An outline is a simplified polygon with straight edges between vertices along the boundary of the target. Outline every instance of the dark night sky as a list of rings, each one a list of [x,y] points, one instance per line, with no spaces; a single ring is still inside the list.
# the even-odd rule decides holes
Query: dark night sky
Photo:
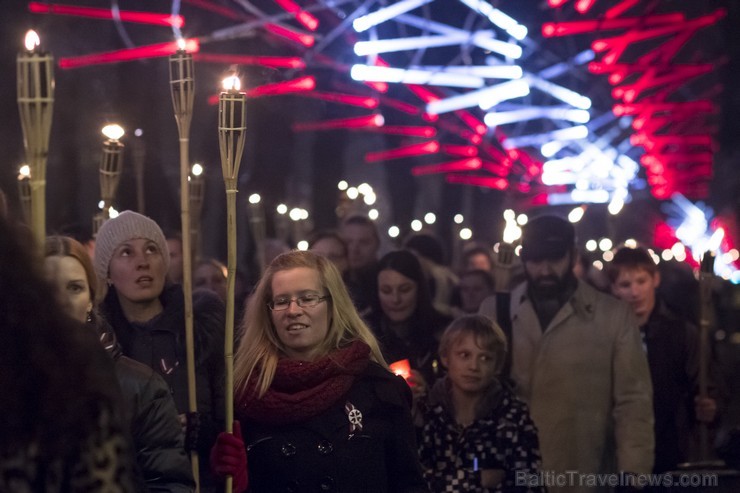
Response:
[[[47,224],[50,231],[88,229],[99,195],[97,171],[102,139],[98,131],[107,121],[118,121],[128,130],[126,163],[117,202],[117,209],[136,208],[131,158],[133,128],[143,128],[146,147],[146,211],[168,229],[176,228],[179,220],[177,132],[169,93],[167,65],[165,58],[114,65],[103,65],[68,71],[56,70],[56,99],[48,165]],[[383,145],[382,141],[363,139],[347,132],[321,133],[314,138],[294,135],[289,129],[293,121],[338,118],[337,109],[311,100],[284,97],[250,101],[249,130],[240,186],[243,199],[254,190],[264,193],[268,206],[293,198],[312,210],[316,226],[333,226],[336,203],[336,183],[348,170],[383,181],[375,186],[388,189],[390,214],[399,222],[409,221],[420,198],[432,182],[415,180],[407,173],[413,163],[389,165],[386,170],[369,169],[365,163],[348,162],[364,148]],[[46,47],[51,47],[56,58],[122,48],[123,44],[112,23],[63,17],[30,15],[24,1],[4,0],[1,8],[0,111],[3,126],[0,141],[0,187],[7,192],[13,209],[18,212],[16,184],[17,167],[23,160],[22,139],[15,96],[15,57],[27,28],[37,28]],[[740,181],[737,163],[740,158],[740,128],[734,121],[740,109],[740,35],[734,26],[740,25],[740,1],[702,2],[716,6],[726,2],[730,17],[706,40],[709,49],[721,51],[728,59],[720,74],[726,89],[720,97],[722,112],[718,121],[720,149],[715,162],[715,177],[708,202],[720,211],[740,211]],[[191,159],[207,165],[206,253],[222,256],[223,190],[218,153],[216,108],[205,103],[207,96],[216,91],[224,66],[198,64],[196,108],[191,139]],[[500,209],[513,203],[511,196],[447,185],[433,201],[442,207],[437,213],[447,220],[460,207],[466,194],[476,212],[475,223],[492,235],[499,226]],[[645,224],[645,210],[659,211],[655,200],[639,193],[612,227],[625,238],[637,231],[648,242],[650,230]],[[501,6],[511,2],[512,14],[538,32],[537,23],[552,19],[553,12],[541,8],[542,1],[498,1]],[[184,6],[187,22],[185,34],[201,34],[229,24],[223,18]],[[126,25],[127,33],[137,45],[172,40],[169,29]],[[121,8],[165,11],[170,2],[120,2]],[[281,73],[249,68],[245,75],[265,81],[279,80]],[[604,215],[595,207],[582,228],[604,228]],[[218,47],[221,51],[248,52],[254,41],[248,39]],[[577,41],[558,40],[551,48],[552,53],[575,53]],[[110,6],[109,2],[91,1],[74,3],[92,6]],[[263,42],[260,49],[278,51],[278,46]],[[325,73],[319,79],[333,82],[337,74]],[[606,85],[606,80],[594,78],[582,82]]]

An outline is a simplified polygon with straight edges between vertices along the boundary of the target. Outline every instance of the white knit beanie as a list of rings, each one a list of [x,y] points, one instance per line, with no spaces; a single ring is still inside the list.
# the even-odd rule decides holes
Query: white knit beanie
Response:
[[[108,278],[109,265],[115,249],[122,243],[129,240],[142,238],[153,241],[158,247],[162,254],[166,271],[169,267],[169,251],[165,237],[161,229],[155,221],[141,214],[131,211],[123,211],[115,218],[109,219],[101,226],[96,236],[94,255],[94,265],[96,273],[99,279],[104,280]]]

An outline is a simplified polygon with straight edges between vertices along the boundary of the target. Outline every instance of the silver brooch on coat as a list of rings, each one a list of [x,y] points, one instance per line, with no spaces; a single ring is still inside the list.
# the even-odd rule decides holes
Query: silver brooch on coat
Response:
[[[363,428],[362,419],[362,415],[361,411],[354,406],[351,402],[347,401],[344,408],[349,422],[349,434],[350,438],[357,433],[362,432]]]

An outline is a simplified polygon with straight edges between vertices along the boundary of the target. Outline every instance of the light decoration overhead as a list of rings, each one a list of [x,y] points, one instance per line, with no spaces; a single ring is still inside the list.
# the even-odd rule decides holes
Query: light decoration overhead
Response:
[[[580,109],[573,109],[569,107],[534,107],[533,106],[507,111],[496,111],[485,114],[484,121],[488,127],[494,127],[500,125],[537,119],[545,119],[564,120],[576,123],[587,123],[590,119],[590,115],[588,111]]]
[[[426,111],[431,114],[439,114],[479,106],[484,109],[489,109],[502,102],[526,96],[530,91],[529,86],[526,80],[512,80],[465,93],[429,102],[426,107]]]
[[[503,145],[505,149],[517,148],[527,146],[540,146],[548,142],[556,140],[560,141],[584,139],[588,137],[589,133],[589,128],[583,125],[580,125],[538,134],[527,135],[515,137],[510,137],[503,141]]]
[[[481,88],[484,84],[484,79],[480,77],[465,74],[441,72],[428,70],[402,69],[398,68],[374,66],[357,64],[352,67],[350,74],[353,79],[359,81],[367,81],[412,84],[426,84],[440,86],[460,87],[469,88]]]
[[[714,214],[713,210],[701,202],[693,203],[687,198],[680,194],[674,194],[671,200],[664,203],[663,207],[668,217],[667,222],[674,229],[675,237],[690,249],[692,257],[697,263],[706,252],[711,252],[715,254],[714,273],[736,284],[740,284],[740,272],[737,265],[737,258],[732,257],[732,243],[727,232],[727,228],[723,227],[721,221]]]
[[[511,188],[518,193],[540,193],[544,190],[557,194],[568,203],[581,199],[615,203],[615,190],[626,190],[631,176],[618,162],[621,156],[608,132],[600,132],[603,120],[588,97],[572,90],[558,78],[583,69],[594,60],[596,51],[589,49],[543,68],[539,55],[544,48],[528,35],[527,28],[502,10],[483,0],[438,0],[404,0],[392,2],[367,2],[359,6],[320,0],[308,3],[286,0],[264,3],[265,13],[249,2],[238,0],[231,9],[203,0],[186,0],[191,6],[210,11],[237,23],[188,41],[196,62],[263,66],[288,72],[284,78],[270,77],[268,81],[250,78],[249,97],[290,95],[372,110],[372,114],[359,117],[353,108],[347,108],[349,118],[297,122],[291,127],[296,131],[350,130],[388,134],[388,148],[365,154],[368,162],[390,161],[411,156],[421,163],[411,169],[413,174],[446,173],[447,182],[503,190]],[[249,37],[260,30],[270,32],[289,42],[289,57],[196,52],[192,47]],[[585,161],[581,164],[557,173],[543,173],[542,162],[528,153],[532,146],[555,160],[571,157]],[[431,18],[431,13],[445,1],[451,8],[470,9],[469,24],[455,26],[459,16]],[[333,76],[330,88],[318,87],[312,70],[329,68],[348,76],[346,83]],[[362,59],[343,61],[327,49],[336,40],[344,48],[348,42]],[[322,19],[321,27],[331,26],[324,32],[311,33],[316,27],[308,18]],[[456,51],[458,55],[450,61],[422,54],[448,54]],[[323,19],[340,12],[335,23],[323,23]],[[134,51],[125,58],[133,60],[142,53]],[[397,66],[398,60],[410,60],[405,66]],[[485,122],[481,108],[488,112]],[[379,56],[389,52],[387,60]],[[620,124],[617,119],[606,124]],[[393,119],[399,113],[402,121]]]
[[[59,67],[63,69],[70,69],[83,67],[92,65],[125,62],[136,60],[169,56],[175,54],[180,48],[177,41],[169,42],[105,52],[72,57],[61,58],[59,61]],[[187,39],[185,42],[185,51],[192,53],[198,52],[200,48],[198,39]]]
[[[434,0],[402,0],[400,1],[379,9],[371,13],[356,18],[352,23],[354,30],[358,32],[362,32],[366,31],[370,28],[423,5],[429,3]]]
[[[383,54],[425,48],[442,47],[467,43],[473,44],[485,50],[492,51],[508,58],[519,59],[522,55],[522,48],[517,45],[495,39],[491,31],[485,31],[472,33],[462,31],[451,34],[424,36],[356,42],[354,48],[355,54],[359,56]]]
[[[275,0],[275,2],[288,12],[292,14],[296,19],[299,22],[305,27],[314,32],[319,26],[319,21],[311,14],[301,9],[299,5],[291,0]]]
[[[71,5],[55,4],[36,2],[29,2],[28,7],[30,12],[34,13],[43,14],[64,15],[107,20],[119,19],[122,22],[139,23],[180,28],[184,25],[184,18],[179,15],[161,14],[145,12],[118,10],[114,13],[113,9],[109,9],[86,7]]]
[[[528,31],[524,25],[520,24],[513,18],[498,9],[493,7],[485,1],[481,0],[458,0],[480,14],[487,17],[490,21],[511,36],[520,41],[526,38]]]
[[[703,14],[693,14],[678,4],[657,14],[648,6],[634,0],[624,0],[616,5],[605,1],[579,0],[573,5],[579,13],[588,13],[597,4],[608,9],[596,18],[543,25],[543,35],[552,37],[591,33],[599,37],[590,44],[598,58],[588,63],[591,73],[607,75],[612,88],[611,94],[615,101],[613,111],[616,116],[633,115],[632,129],[636,132],[632,140],[633,145],[642,147],[646,152],[639,161],[645,169],[651,192],[657,199],[664,200],[676,193],[698,200],[708,195],[708,183],[711,178],[711,162],[716,149],[713,137],[717,127],[711,120],[716,110],[712,102],[702,98],[701,92],[692,90],[698,78],[708,78],[721,63],[722,54],[715,50],[715,54],[705,51],[687,61],[685,48],[699,32],[715,25],[726,16],[726,9],[706,6]],[[549,0],[550,7],[563,6],[567,1]]]
[[[518,65],[500,64],[492,64],[494,65],[468,66],[421,66],[413,65],[408,68],[413,69],[427,71],[438,73],[457,74],[487,79],[518,79],[523,77],[523,72],[522,67]]]

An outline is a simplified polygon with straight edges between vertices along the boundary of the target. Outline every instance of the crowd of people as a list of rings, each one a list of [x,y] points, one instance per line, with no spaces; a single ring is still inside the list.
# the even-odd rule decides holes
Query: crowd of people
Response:
[[[26,229],[0,214],[0,385],[6,392],[0,403],[0,491],[194,491],[220,491],[229,476],[236,492],[478,492],[609,491],[615,486],[578,481],[573,472],[589,475],[620,474],[619,489],[644,489],[633,479],[651,473],[666,474],[699,459],[732,459],[714,448],[722,423],[734,422],[728,411],[726,379],[711,355],[700,351],[700,331],[692,321],[671,311],[670,302],[659,295],[661,273],[645,248],[618,248],[599,285],[580,273],[574,225],[554,215],[539,215],[524,226],[519,255],[509,245],[467,247],[453,270],[440,241],[428,233],[410,236],[401,247],[384,252],[375,223],[363,215],[346,218],[336,231],[315,231],[306,251],[288,249],[266,257],[267,265],[254,287],[238,287],[234,389],[225,389],[224,324],[227,270],[216,258],[195,261],[193,298],[195,383],[188,383],[181,238],[164,234],[155,220],[127,210],[99,228],[92,254],[76,240],[63,236],[48,237],[43,248],[33,244]],[[225,392],[234,391],[233,433],[225,432]],[[191,411],[189,396],[195,390],[197,411]]]

